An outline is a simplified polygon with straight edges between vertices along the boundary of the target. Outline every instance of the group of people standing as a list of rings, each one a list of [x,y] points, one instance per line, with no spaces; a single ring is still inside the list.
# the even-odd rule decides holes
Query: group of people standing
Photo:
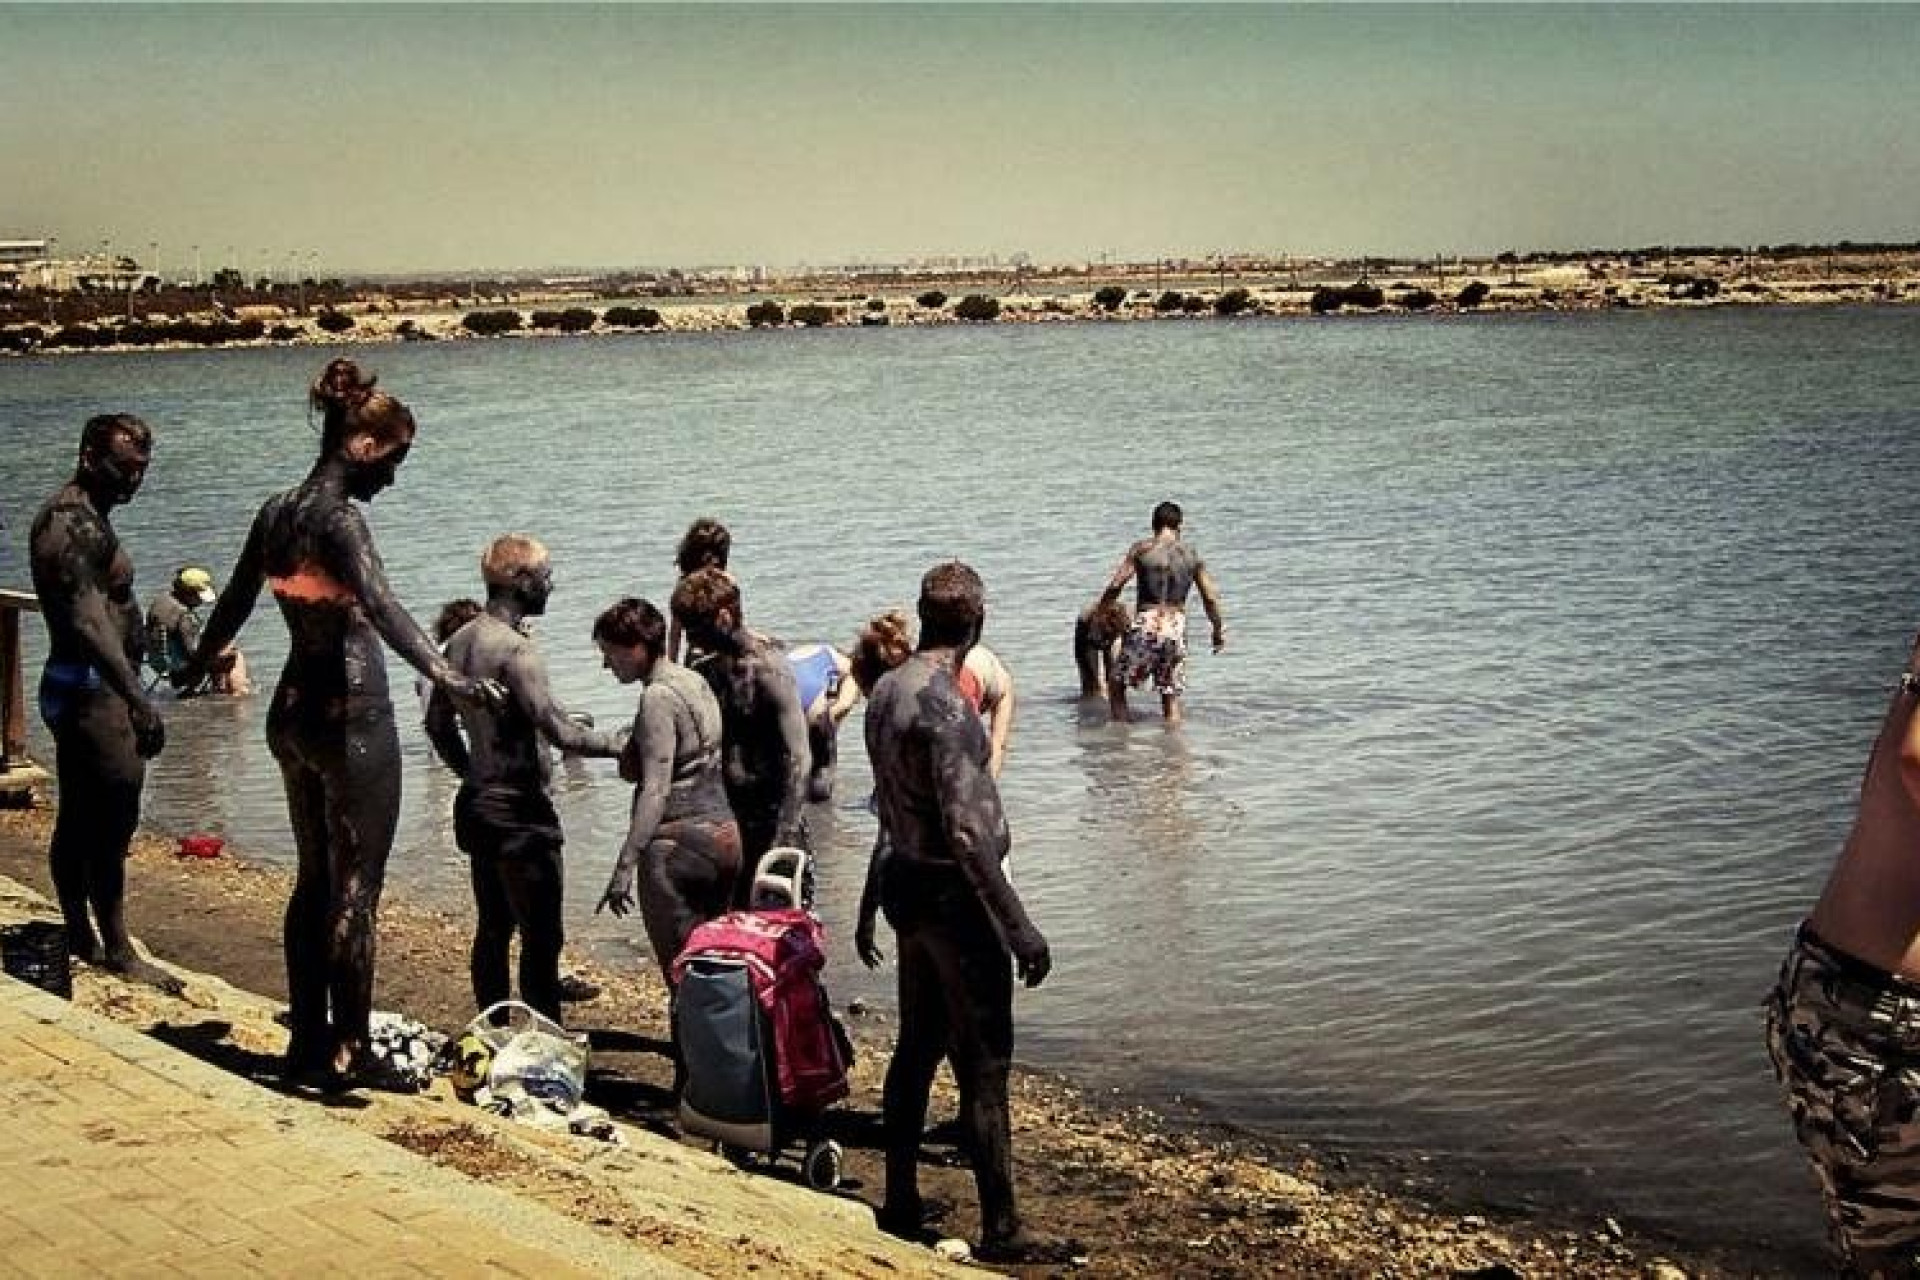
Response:
[[[325,1091],[396,1084],[370,1044],[377,910],[399,811],[400,747],[383,654],[390,647],[423,677],[431,745],[461,782],[454,813],[455,842],[470,857],[477,919],[470,964],[475,1001],[483,1009],[510,994],[509,957],[517,934],[521,998],[560,1020],[564,836],[549,793],[548,749],[615,760],[634,789],[630,824],[598,905],[620,916],[638,910],[664,978],[694,925],[745,904],[753,866],[771,847],[807,844],[803,805],[832,794],[837,729],[864,693],[879,825],[856,937],[863,960],[878,965],[873,918],[882,911],[897,933],[901,1034],[885,1085],[887,1176],[882,1225],[908,1235],[920,1231],[916,1163],[932,1076],[943,1057],[954,1065],[982,1205],[984,1258],[1016,1258],[1032,1248],[1013,1207],[1007,1094],[1015,975],[1036,987],[1051,969],[1050,952],[1001,866],[1011,843],[995,780],[1005,760],[1014,704],[1012,674],[980,641],[986,597],[979,575],[958,560],[935,566],[920,584],[918,641],[900,611],[873,618],[847,653],[823,644],[789,649],[748,627],[723,525],[703,519],[683,538],[668,616],[643,598],[621,598],[598,616],[591,637],[617,680],[643,685],[632,726],[608,733],[559,706],[526,623],[543,613],[554,583],[548,549],[524,533],[497,537],[480,559],[486,602],[428,635],[395,598],[360,507],[392,485],[415,440],[414,415],[348,359],[334,360],[309,389],[321,422],[320,455],[301,483],[264,501],[204,629],[184,625],[211,593],[211,574],[183,569],[156,607],[166,681],[188,695],[235,671],[234,639],[266,589],[288,628],[289,652],[267,711],[267,742],[282,773],[299,866],[284,923],[291,1034],[283,1071],[291,1085]],[[149,637],[110,514],[137,495],[152,459],[153,433],[138,417],[114,413],[85,424],[75,473],[34,519],[29,554],[50,641],[39,704],[54,737],[62,800],[48,855],[73,955],[133,978],[177,989],[177,980],[136,953],[125,922],[124,861],[137,822],[146,761],[164,749],[165,727],[139,671]],[[1117,715],[1128,685],[1151,677],[1175,719],[1184,651],[1182,610],[1190,585],[1200,586],[1218,647],[1224,642],[1217,597],[1198,557],[1178,541],[1180,510],[1165,503],[1076,633],[1077,656],[1103,666]],[[1129,578],[1139,582],[1140,615],[1121,628],[1112,608]]]

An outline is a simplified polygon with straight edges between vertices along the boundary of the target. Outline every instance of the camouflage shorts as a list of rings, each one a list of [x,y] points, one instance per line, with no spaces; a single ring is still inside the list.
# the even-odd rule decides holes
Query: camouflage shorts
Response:
[[[1765,1006],[1769,1053],[1784,1090],[1798,1137],[1810,1156],[1825,1198],[1829,1229],[1849,1276],[1920,1276],[1920,983],[1893,976],[1833,948],[1803,924]]]

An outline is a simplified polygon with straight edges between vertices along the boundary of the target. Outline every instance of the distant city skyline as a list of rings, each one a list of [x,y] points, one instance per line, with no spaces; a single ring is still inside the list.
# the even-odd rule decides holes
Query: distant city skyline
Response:
[[[812,264],[1026,255],[1043,262],[1248,254],[1406,257],[1687,243],[1732,245],[1920,240],[1920,169],[1909,156],[1920,127],[1920,8],[1839,6],[1104,6],[102,7],[58,5],[0,9],[0,238],[57,236],[63,257],[110,249],[170,272],[235,265],[250,276]]]

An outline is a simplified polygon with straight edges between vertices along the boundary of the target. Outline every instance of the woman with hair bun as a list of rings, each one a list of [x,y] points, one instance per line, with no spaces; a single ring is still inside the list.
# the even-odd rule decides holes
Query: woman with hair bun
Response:
[[[300,867],[284,921],[291,1033],[285,1071],[292,1082],[327,1090],[398,1085],[368,1048],[375,959],[375,918],[401,799],[399,746],[382,651],[382,641],[452,698],[467,703],[498,701],[499,690],[459,675],[393,596],[367,524],[354,502],[368,502],[391,485],[416,436],[412,413],[345,358],[330,362],[310,390],[310,403],[322,416],[320,456],[303,483],[264,502],[191,662],[188,676],[198,676],[234,637],[249,616],[263,584],[273,592],[289,631],[290,649],[267,716],[267,741],[282,772]]]

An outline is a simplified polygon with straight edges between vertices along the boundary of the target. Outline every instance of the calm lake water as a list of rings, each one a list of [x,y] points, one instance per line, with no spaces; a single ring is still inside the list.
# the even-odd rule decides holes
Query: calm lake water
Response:
[[[418,411],[423,433],[397,487],[369,509],[392,577],[417,618],[478,587],[479,550],[498,531],[532,530],[553,548],[559,589],[540,633],[561,696],[609,722],[629,717],[635,696],[600,670],[587,633],[596,610],[624,592],[665,600],[677,534],[698,513],[727,519],[750,623],[797,641],[846,640],[875,609],[910,602],[923,569],[957,554],[989,583],[988,638],[1018,674],[1022,704],[1005,784],[1021,888],[1056,950],[1055,976],[1018,1006],[1022,1059],[1284,1138],[1431,1157],[1427,1170],[1502,1204],[1567,1199],[1633,1224],[1751,1248],[1789,1269],[1816,1261],[1820,1214],[1763,1059],[1757,1005],[1843,834],[1866,751],[1919,614],[1920,310],[1745,311],[656,336],[371,348],[361,358]],[[112,408],[141,412],[159,436],[149,485],[117,519],[150,595],[180,562],[204,561],[223,579],[261,497],[300,479],[316,447],[301,397],[323,354],[301,349],[0,361],[2,583],[18,585],[30,512],[65,475],[82,418]],[[1192,662],[1189,727],[1110,727],[1078,708],[1069,639],[1073,618],[1163,497],[1177,498],[1224,591],[1232,647]],[[148,790],[148,819],[168,830],[214,829],[255,858],[285,860],[290,838],[256,700],[179,706]],[[575,936],[655,981],[637,926],[589,915],[625,822],[626,789],[596,762],[563,779]],[[892,999],[846,945],[872,823],[858,717],[849,724],[836,804],[816,811],[835,996]],[[458,909],[467,892],[446,819],[452,793],[407,706],[401,716],[408,777],[394,882]],[[267,600],[241,638],[263,683],[285,653],[284,628]]]

